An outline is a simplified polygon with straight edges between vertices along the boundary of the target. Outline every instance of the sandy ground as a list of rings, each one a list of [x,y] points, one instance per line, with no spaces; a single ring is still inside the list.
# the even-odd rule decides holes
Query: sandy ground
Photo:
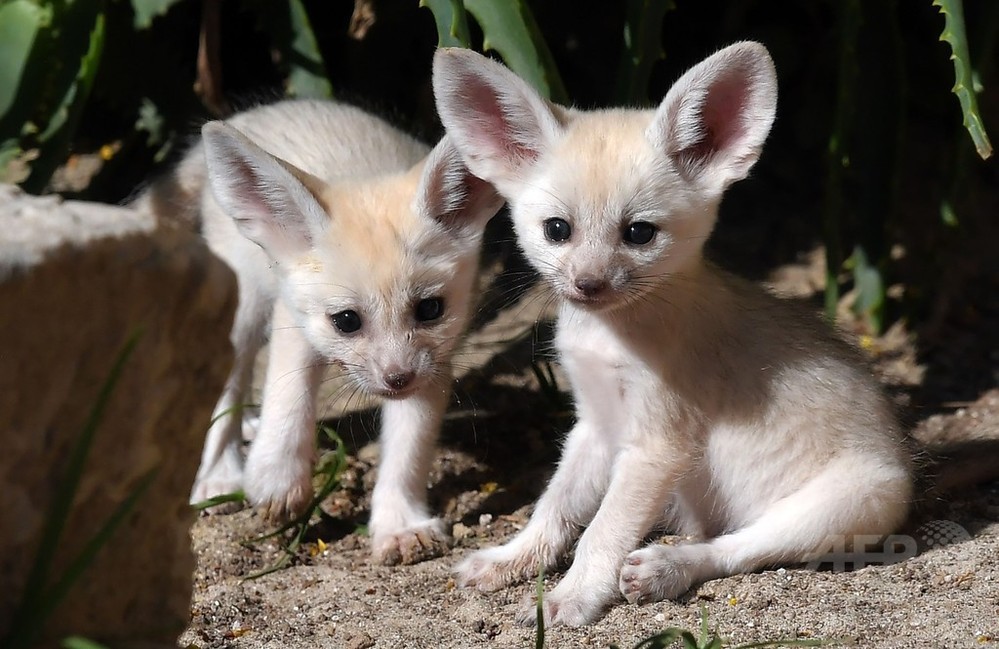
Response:
[[[247,547],[242,543],[271,529],[252,511],[200,518],[192,533],[198,561],[191,625],[180,644],[202,647],[377,647],[534,647],[535,630],[515,625],[515,611],[535,587],[525,583],[491,594],[456,588],[450,572],[455,563],[474,549],[503,542],[526,522],[532,503],[557,459],[558,439],[572,421],[566,405],[541,389],[529,360],[540,355],[533,338],[545,336],[531,326],[537,315],[528,301],[474,336],[458,362],[469,371],[459,383],[432,477],[431,501],[452,528],[456,543],[450,555],[414,565],[389,567],[372,564],[363,530],[377,455],[374,414],[365,409],[333,422],[351,453],[339,489],[323,506],[330,516],[317,520],[289,567],[255,580],[244,577],[273,563],[282,555],[276,540]],[[731,644],[783,639],[838,639],[864,647],[999,647],[999,485],[993,482],[945,499],[930,494],[903,533],[919,548],[916,556],[904,548],[885,557],[890,563],[852,569],[791,567],[720,579],[697,586],[679,601],[637,606],[618,602],[598,624],[578,629],[548,628],[547,647],[628,647],[671,626],[697,630],[703,611],[710,627]],[[920,359],[910,334],[898,326],[881,338],[859,340],[873,354],[878,373],[915,423],[914,435],[924,443],[999,437],[999,390],[981,390],[970,398],[954,401],[963,361],[937,355],[929,367]],[[777,273],[777,288],[788,295],[808,294],[822,265],[813,260]],[[994,350],[966,361],[999,382],[999,361]],[[985,314],[965,336],[993,335],[994,314]],[[557,572],[546,579],[548,589],[561,577]],[[329,413],[339,413],[338,404],[327,404]]]

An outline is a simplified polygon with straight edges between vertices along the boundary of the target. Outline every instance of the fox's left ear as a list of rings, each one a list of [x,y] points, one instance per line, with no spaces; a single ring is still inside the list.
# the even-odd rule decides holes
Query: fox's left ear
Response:
[[[491,185],[470,172],[449,137],[445,136],[430,153],[424,162],[414,203],[416,212],[434,219],[451,229],[472,228],[476,231],[481,231],[485,225],[499,210],[504,202]]]
[[[758,158],[775,118],[777,95],[777,79],[773,62],[766,48],[758,43],[746,41],[734,44],[717,52],[686,72],[671,88],[657,110],[646,135],[653,144],[671,158],[682,175],[705,185],[705,189],[721,192],[732,183],[746,177]]]

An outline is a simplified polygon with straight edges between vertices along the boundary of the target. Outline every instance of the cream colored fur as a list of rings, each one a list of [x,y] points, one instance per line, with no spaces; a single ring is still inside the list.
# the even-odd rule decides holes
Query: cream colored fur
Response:
[[[888,535],[904,520],[912,494],[910,461],[890,407],[860,359],[812,316],[705,262],[701,249],[713,227],[724,189],[749,174],[775,117],[777,75],[763,46],[745,41],[722,50],[685,73],[655,110],[578,111],[550,104],[503,66],[467,50],[440,50],[434,61],[434,88],[441,119],[472,172],[493,183],[509,203],[519,243],[561,302],[556,343],[574,394],[578,420],[565,442],[561,462],[526,527],[507,544],[473,553],[456,568],[459,584],[490,591],[555,567],[576,548],[570,569],[543,601],[546,622],[579,625],[595,621],[616,599],[644,602],[677,597],[704,580],[779,564],[807,561],[858,534]],[[680,546],[641,545],[650,532],[662,523],[697,540]],[[547,221],[560,218],[572,232],[560,241],[546,235]],[[521,619],[533,620],[533,606],[524,607]]]
[[[192,502],[243,488],[249,501],[278,519],[299,513],[312,497],[317,386],[323,369],[331,365],[343,368],[348,389],[383,396],[381,457],[370,522],[375,558],[385,562],[413,561],[440,552],[448,540],[440,522],[427,511],[426,487],[435,441],[449,395],[451,379],[450,355],[468,320],[483,228],[502,203],[490,186],[470,175],[446,138],[433,150],[360,109],[331,102],[285,101],[204,125],[201,141],[180,164],[173,186],[185,188],[172,203],[153,187],[139,203],[182,214],[199,211],[205,241],[237,272],[240,301],[232,333],[236,361],[208,433]],[[254,359],[269,334],[270,344],[258,431],[243,468],[240,407],[248,400]],[[431,320],[420,320],[417,309],[422,300],[442,299],[443,312]],[[360,328],[345,334],[332,316],[349,311],[359,316]]]

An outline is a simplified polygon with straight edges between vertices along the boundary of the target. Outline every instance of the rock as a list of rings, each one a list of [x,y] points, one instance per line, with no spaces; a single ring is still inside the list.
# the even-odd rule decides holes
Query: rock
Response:
[[[237,299],[234,274],[194,234],[130,209],[26,195],[13,187],[0,185],[0,572],[0,644],[10,629],[32,563],[39,552],[52,556],[51,582],[65,571],[83,547],[149,472],[155,472],[150,486],[43,627],[49,645],[72,633],[99,640],[172,645],[189,622],[194,561],[188,532],[195,516],[187,502],[212,410],[233,359],[228,335]],[[42,538],[45,517],[64,476],[69,455],[122,347],[137,331],[140,337],[114,388],[98,428],[61,539]]]

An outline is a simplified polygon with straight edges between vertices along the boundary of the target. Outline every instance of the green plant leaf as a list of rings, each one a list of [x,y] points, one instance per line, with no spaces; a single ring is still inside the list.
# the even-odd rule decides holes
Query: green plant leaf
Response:
[[[294,97],[307,97],[328,98],[333,95],[332,86],[328,79],[322,56],[302,0],[289,0],[289,11],[292,35],[287,51],[287,61],[290,68],[287,83],[287,93]]]
[[[243,502],[245,499],[245,493],[240,491],[222,494],[200,501],[191,505],[196,511],[200,511],[222,504],[234,502]]]
[[[277,562],[266,568],[246,576],[244,580],[253,580],[277,571],[289,565],[299,548],[314,515],[324,515],[320,505],[339,484],[339,477],[346,465],[346,447],[333,429],[325,425],[319,425],[319,434],[335,445],[333,450],[321,459],[315,475],[322,476],[323,483],[301,515],[268,533],[242,542],[245,547],[249,547],[262,541],[282,535],[286,532],[293,531],[291,540],[282,547],[282,556]]]
[[[39,31],[51,24],[52,12],[51,6],[43,6],[29,0],[14,0],[0,4],[0,124],[6,122],[5,118],[25,92],[21,85],[34,81],[30,75],[25,76],[26,67]],[[4,134],[0,131],[0,136],[18,135],[15,133]]]
[[[305,8],[301,0],[287,0],[283,2],[265,1],[259,3],[260,11],[260,27],[269,34],[272,45],[280,54],[280,63],[286,75],[285,93],[290,97],[304,97],[327,98],[333,96],[333,90],[328,78],[323,58],[320,51]]]
[[[883,323],[885,304],[885,287],[881,272],[877,265],[870,262],[866,253],[862,247],[857,246],[852,257],[854,283],[857,290],[857,296],[853,306],[854,313],[863,318],[869,323],[874,331],[880,332]]]
[[[653,65],[665,56],[662,46],[662,27],[665,14],[675,8],[674,0],[627,0],[622,54],[618,72],[617,98],[619,103],[632,105],[648,103],[648,85]]]
[[[131,0],[134,16],[134,26],[136,30],[142,30],[151,27],[153,20],[158,16],[165,15],[170,8],[180,0]]]
[[[483,50],[492,49],[499,53],[509,68],[531,84],[544,96],[559,103],[568,103],[568,96],[550,51],[525,0],[507,0],[500,2],[493,0],[464,0],[465,8],[474,18],[482,29],[484,37]]]
[[[22,183],[30,173],[30,162],[37,154],[37,150],[27,156],[22,141],[22,136],[38,129],[33,122],[35,113],[43,100],[47,76],[37,63],[43,57],[35,54],[43,48],[47,41],[45,37],[51,26],[53,15],[52,6],[39,4],[30,0],[12,0],[5,2],[0,1],[0,181]]]
[[[945,27],[939,39],[950,44],[952,52],[951,57],[955,70],[955,83],[951,90],[958,98],[963,116],[963,124],[968,131],[979,155],[983,159],[988,159],[992,153],[992,146],[987,134],[978,109],[973,73],[968,49],[962,0],[933,0],[932,5],[938,7],[945,18]]]
[[[81,58],[74,78],[65,88],[64,95],[49,116],[42,132],[36,136],[41,146],[39,156],[31,165],[31,173],[22,185],[29,192],[40,193],[58,166],[64,162],[69,151],[72,138],[90,93],[99,66],[105,38],[105,18],[102,10],[92,17],[87,49]],[[77,14],[60,16],[61,30],[76,29],[84,17]],[[59,53],[72,59],[73,51]],[[60,44],[64,43],[61,35]]]
[[[664,649],[673,645],[679,640],[684,648],[690,647],[694,649],[698,649],[696,640],[690,632],[676,627],[670,627],[661,632],[642,640],[635,644],[633,649]]]
[[[428,8],[434,16],[438,34],[438,47],[457,47],[468,48],[470,44],[470,37],[465,10],[461,0],[420,0],[420,7]]]
[[[105,645],[84,637],[78,636],[69,636],[63,640],[61,644],[64,649],[108,649]]]

